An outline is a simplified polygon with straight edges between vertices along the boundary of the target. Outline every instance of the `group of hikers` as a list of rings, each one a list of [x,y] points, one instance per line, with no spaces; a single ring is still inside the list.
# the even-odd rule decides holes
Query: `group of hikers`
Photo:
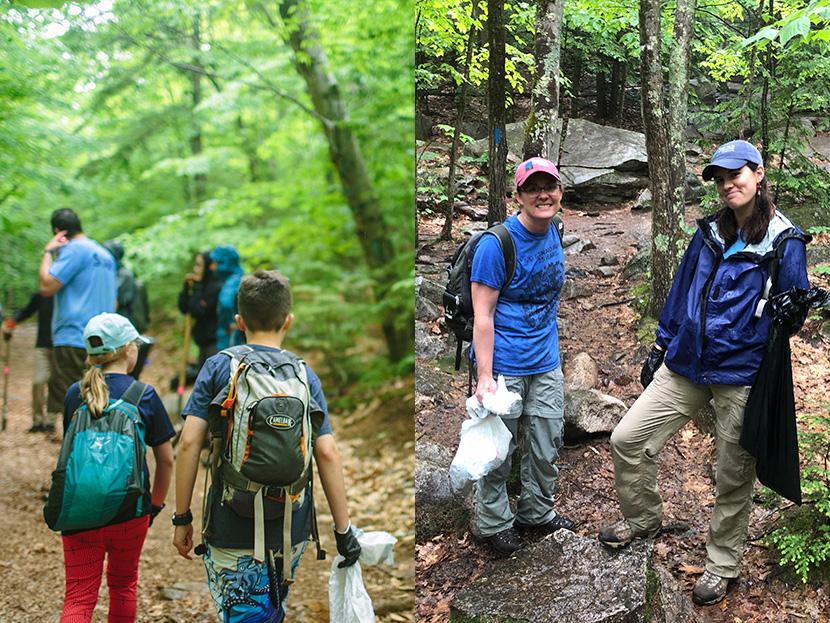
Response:
[[[703,180],[713,180],[721,205],[717,213],[701,219],[679,266],[659,320],[654,345],[642,368],[643,392],[614,429],[610,443],[622,519],[599,529],[598,539],[609,548],[622,548],[638,538],[654,538],[661,529],[663,510],[656,477],[656,458],[667,441],[711,400],[714,406],[717,438],[715,501],[708,532],[705,571],[693,586],[692,601],[701,606],[722,600],[730,583],[738,577],[746,538],[755,474],[756,459],[739,444],[747,399],[765,352],[772,323],[778,323],[789,336],[800,328],[808,314],[804,294],[808,289],[805,246],[810,238],[774,206],[761,153],[751,144],[740,139],[722,144],[702,172]],[[517,213],[503,223],[515,248],[509,259],[501,234],[482,235],[475,248],[470,276],[473,319],[471,356],[478,374],[474,392],[479,400],[497,389],[496,376],[504,375],[507,389],[521,395],[509,414],[499,416],[512,434],[507,460],[476,483],[474,530],[497,554],[509,555],[524,546],[518,532],[542,534],[575,527],[575,520],[556,512],[554,502],[558,454],[563,442],[564,398],[556,319],[565,274],[563,249],[553,221],[561,206],[564,185],[555,163],[539,157],[520,163],[515,173]],[[521,466],[521,493],[514,513],[510,506],[506,485],[519,435],[523,435]]]
[[[136,379],[141,353],[151,342],[141,334],[130,299],[122,295],[123,246],[104,246],[85,236],[77,213],[64,208],[51,214],[52,239],[45,245],[39,271],[39,293],[3,327],[8,341],[17,323],[37,311],[39,321],[33,389],[34,431],[53,431],[57,416],[63,419],[63,442],[44,511],[47,524],[62,535],[66,580],[62,623],[90,622],[106,563],[110,621],[134,621],[136,614],[139,557],[149,528],[162,510],[175,472],[175,511],[172,516],[173,546],[188,561],[194,549],[204,562],[209,590],[221,621],[283,621],[287,592],[307,541],[317,541],[318,558],[326,556],[320,549],[312,493],[312,455],[331,512],[340,568],[355,564],[362,551],[349,516],[341,460],[333,436],[321,382],[308,365],[281,345],[294,320],[289,281],[276,270],[259,270],[244,276],[238,252],[228,244],[197,255],[178,299],[179,309],[194,320],[193,337],[199,347],[199,374],[181,416],[184,420],[174,463],[174,428],[156,389]],[[195,541],[191,504],[205,437],[211,437],[210,484],[204,503],[200,544]],[[47,417],[42,420],[43,384],[48,384]],[[156,464],[151,478],[145,448],[152,449]]]
[[[161,512],[175,471],[174,547],[183,558],[202,557],[212,598],[222,621],[281,621],[291,579],[308,540],[318,541],[310,472],[313,455],[332,518],[341,567],[354,564],[362,551],[349,517],[344,479],[320,381],[309,366],[281,346],[294,321],[289,283],[278,271],[260,270],[244,276],[238,252],[227,244],[197,255],[178,298],[179,310],[194,320],[192,335],[199,348],[199,373],[182,414],[184,421],[174,465],[172,424],[156,390],[132,376],[149,341],[131,299],[122,296],[123,247],[110,245],[110,251],[84,235],[78,216],[69,209],[52,213],[52,238],[45,246],[39,272],[39,293],[3,327],[8,338],[16,323],[37,312],[39,320],[33,393],[34,430],[52,430],[60,413],[65,437],[58,468],[66,468],[66,482],[53,480],[45,515],[51,527],[62,531],[66,578],[63,623],[91,621],[106,556],[110,622],[135,619],[139,557],[148,528]],[[755,478],[755,458],[739,445],[745,407],[774,323],[790,336],[802,326],[808,312],[802,293],[808,290],[805,247],[810,238],[774,207],[761,154],[749,142],[738,140],[720,145],[701,175],[714,183],[722,205],[716,214],[702,219],[683,257],[659,319],[655,342],[640,374],[644,390],[611,434],[611,450],[622,519],[600,529],[598,539],[612,549],[659,534],[663,517],[655,460],[666,442],[706,403],[714,403],[717,438],[715,502],[709,527],[705,571],[694,586],[692,599],[698,605],[718,603],[740,571]],[[554,501],[558,454],[563,442],[564,396],[556,317],[565,276],[562,241],[553,224],[563,197],[563,181],[555,164],[537,156],[519,164],[514,177],[518,211],[503,223],[512,250],[507,261],[504,238],[485,234],[478,239],[469,276],[473,313],[471,353],[477,376],[474,392],[479,401],[496,390],[498,374],[521,399],[502,419],[512,435],[507,461],[476,483],[475,530],[500,555],[510,555],[524,545],[517,532],[541,534],[575,529],[576,521],[556,512]],[[104,415],[131,421],[155,456],[153,480],[141,455],[138,492],[89,520],[64,508],[71,478],[80,497],[86,475],[70,476],[72,444],[84,429],[93,438]],[[204,504],[200,544],[194,531],[191,504],[205,437],[210,437],[210,484]],[[505,487],[519,435],[524,435],[520,495],[514,513]],[[271,483],[264,474],[275,470],[293,475]],[[38,419],[48,382],[47,419]]]

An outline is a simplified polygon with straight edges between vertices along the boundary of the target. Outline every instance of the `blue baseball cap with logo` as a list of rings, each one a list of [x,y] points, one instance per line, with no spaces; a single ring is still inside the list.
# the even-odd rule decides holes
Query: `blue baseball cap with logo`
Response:
[[[702,174],[704,181],[710,181],[713,177],[715,168],[721,168],[729,170],[736,170],[740,169],[748,163],[753,163],[761,166],[763,162],[760,152],[749,142],[742,140],[734,140],[721,145],[715,152],[709,165],[704,168]]]
[[[147,344],[151,341],[141,336],[128,319],[120,314],[112,313],[102,313],[91,318],[84,329],[83,336],[86,350],[89,355],[99,355],[111,353],[131,342],[141,342]]]

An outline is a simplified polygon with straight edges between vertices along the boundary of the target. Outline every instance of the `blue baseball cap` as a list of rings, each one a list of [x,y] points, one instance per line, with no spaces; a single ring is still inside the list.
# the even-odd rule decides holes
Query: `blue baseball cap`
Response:
[[[89,355],[99,355],[111,353],[131,342],[137,341],[147,344],[151,341],[141,336],[128,319],[120,314],[112,313],[102,313],[91,318],[84,329],[83,336],[86,350]]]
[[[748,163],[753,163],[761,166],[763,162],[760,152],[749,142],[742,140],[734,140],[721,145],[715,152],[709,165],[704,168],[702,174],[703,181],[709,181],[713,178],[715,168],[721,168],[729,170],[736,170],[740,169]]]

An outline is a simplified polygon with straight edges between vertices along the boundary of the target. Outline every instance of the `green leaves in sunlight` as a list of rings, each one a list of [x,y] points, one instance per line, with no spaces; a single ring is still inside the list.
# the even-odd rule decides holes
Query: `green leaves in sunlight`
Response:
[[[403,326],[412,325],[411,291],[394,284],[412,281],[414,170],[413,52],[411,11],[396,1],[326,3],[310,0],[310,17],[318,31],[372,181],[394,256],[384,274],[369,271],[329,148],[303,79],[297,74],[276,6],[236,0],[220,0],[207,4],[183,0],[114,1],[111,5],[47,2],[5,4],[0,12],[0,196],[0,245],[9,252],[0,267],[0,281],[20,302],[34,289],[40,250],[49,236],[48,218],[54,208],[69,207],[79,212],[85,232],[99,241],[117,237],[126,247],[126,260],[148,284],[155,318],[176,318],[175,296],[195,252],[230,243],[238,246],[245,268],[276,267],[285,273],[298,290],[296,339],[320,352],[333,351],[332,371],[340,378],[354,381],[370,368],[388,375],[400,374],[399,366],[386,361],[381,322],[392,305]],[[379,277],[387,279],[383,300],[375,300]]]

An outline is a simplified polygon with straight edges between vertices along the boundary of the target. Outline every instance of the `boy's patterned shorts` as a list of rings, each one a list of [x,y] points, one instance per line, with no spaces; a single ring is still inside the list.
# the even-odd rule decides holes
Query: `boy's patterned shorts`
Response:
[[[282,564],[279,558],[273,566],[265,562],[259,563],[253,560],[253,549],[230,549],[211,546],[206,544],[206,551],[202,557],[206,569],[209,589],[220,620],[224,623],[281,623],[285,616],[285,604],[288,588],[282,584]],[[296,571],[298,564],[306,545],[305,541],[292,547],[292,572]]]

